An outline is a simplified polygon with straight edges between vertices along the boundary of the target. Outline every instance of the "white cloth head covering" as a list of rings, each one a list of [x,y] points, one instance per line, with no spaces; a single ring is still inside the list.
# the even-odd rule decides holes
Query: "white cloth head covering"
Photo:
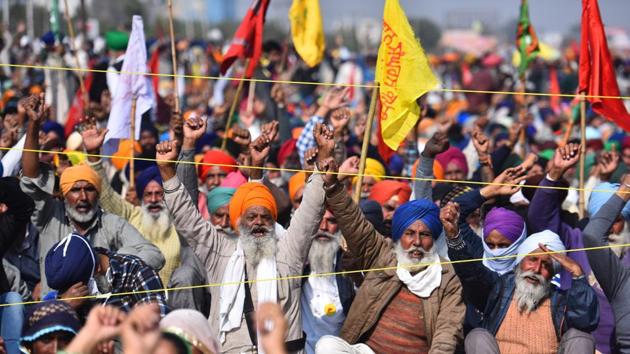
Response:
[[[539,243],[544,245],[552,251],[563,251],[566,249],[564,245],[557,234],[549,230],[544,230],[544,231],[533,234],[525,239],[517,250],[516,265],[520,264],[524,257],[533,251],[539,248]]]
[[[220,351],[218,343],[216,339],[216,335],[211,329],[207,319],[203,314],[198,311],[189,309],[179,309],[171,312],[160,321],[160,329],[171,332],[181,336],[187,340],[195,347],[205,354],[213,353],[218,354]]]

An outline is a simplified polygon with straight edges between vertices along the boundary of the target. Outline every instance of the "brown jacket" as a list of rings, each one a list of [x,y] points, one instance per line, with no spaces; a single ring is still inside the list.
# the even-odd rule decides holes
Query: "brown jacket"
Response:
[[[387,239],[378,233],[371,224],[367,221],[357,205],[351,199],[343,188],[335,188],[327,192],[327,205],[336,217],[349,247],[357,258],[361,269],[370,269],[389,268],[389,269],[366,272],[365,280],[359,289],[340,333],[342,338],[352,344],[361,342],[377,323],[382,313],[391,300],[398,292],[403,284],[396,275],[397,260],[391,240]],[[453,353],[463,340],[463,322],[465,314],[465,306],[462,300],[462,286],[451,265],[443,265],[441,285],[427,298],[422,298],[424,314],[425,330],[430,348],[430,353]]]

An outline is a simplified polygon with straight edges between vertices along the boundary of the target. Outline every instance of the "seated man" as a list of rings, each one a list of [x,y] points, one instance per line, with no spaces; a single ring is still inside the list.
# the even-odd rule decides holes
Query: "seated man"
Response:
[[[102,248],[92,249],[91,245],[82,237],[76,234],[71,234],[51,248],[46,257],[46,278],[49,285],[63,294],[71,288],[83,286],[88,288],[90,294],[104,300],[103,303],[119,307],[126,312],[130,311],[133,306],[140,303],[158,303],[162,317],[169,311],[165,302],[164,287],[156,271],[134,256],[117,254]],[[82,306],[86,299],[69,300],[77,308]],[[69,297],[73,297],[73,293],[69,292]]]
[[[360,269],[386,268],[386,270],[368,272],[358,292],[340,332],[341,338],[324,335],[316,345],[316,353],[405,353],[454,352],[463,339],[462,328],[465,308],[462,299],[460,282],[451,265],[441,265],[439,257],[434,247],[434,241],[442,232],[438,208],[431,201],[424,199],[415,200],[404,204],[397,209],[392,219],[392,242],[379,234],[368,221],[337,180],[335,161],[329,160],[319,169],[331,173],[325,174],[325,186],[328,206],[336,217],[349,248],[359,260]]]
[[[42,99],[36,96],[31,96],[25,106],[29,121],[26,136],[25,149],[22,158],[23,176],[20,182],[22,190],[35,201],[35,209],[32,218],[40,233],[39,238],[40,266],[41,274],[45,274],[44,263],[45,255],[54,244],[72,232],[76,232],[90,241],[94,246],[107,248],[120,253],[135,255],[155,269],[161,269],[164,264],[164,258],[159,249],[143,238],[137,230],[120,217],[100,210],[98,199],[101,189],[101,179],[91,168],[85,165],[74,166],[66,169],[61,176],[59,182],[64,201],[52,197],[55,181],[54,175],[49,171],[40,171],[38,152],[39,147],[38,138],[40,124],[47,117],[47,111]],[[42,282],[42,294],[47,293],[49,289],[43,277]]]
[[[530,235],[517,249],[516,264],[513,271],[500,275],[484,266],[481,262],[459,263],[454,265],[457,274],[462,282],[467,299],[483,314],[482,327],[474,329],[466,336],[465,347],[467,353],[593,353],[595,347],[594,340],[589,333],[597,327],[599,316],[599,309],[596,294],[590,286],[579,265],[562,253],[545,254],[540,252],[562,251],[566,249],[557,235],[549,230]],[[472,259],[467,244],[459,235],[458,223],[459,213],[457,204],[450,203],[443,210],[443,222],[450,254],[454,255],[453,259],[461,260]],[[570,272],[573,278],[572,287],[565,291],[555,288],[551,283],[552,277],[560,271],[560,266]]]
[[[338,335],[348,312],[355,294],[354,285],[350,277],[339,274],[333,276],[324,274],[343,271],[342,262],[343,251],[340,246],[342,236],[337,220],[330,210],[326,210],[321,222],[318,232],[314,235],[308,254],[308,262],[303,274],[312,276],[304,279],[302,287],[302,322],[307,338],[306,352],[310,354],[315,353],[315,345],[320,338],[325,335]]]
[[[294,278],[288,280],[287,276],[301,274],[310,243],[310,236],[316,233],[323,210],[324,199],[321,176],[313,175],[305,188],[303,203],[295,213],[286,235],[280,237],[276,234],[274,226],[277,215],[276,203],[269,189],[260,183],[252,182],[241,185],[236,191],[229,204],[230,223],[239,238],[226,237],[212,224],[204,220],[177,178],[172,161],[177,157],[173,142],[165,142],[158,145],[158,165],[164,182],[165,200],[179,234],[185,238],[205,265],[209,283],[238,283],[234,286],[211,287],[211,308],[209,321],[214,331],[219,334],[222,352],[229,353],[251,352],[258,346],[258,333],[253,317],[258,304],[269,301],[279,303],[289,321],[286,346],[289,352],[302,352],[304,345],[300,313],[301,280]],[[258,139],[264,139],[264,147],[254,152],[252,159],[260,162],[261,150],[268,151],[273,137],[264,134]],[[257,282],[251,286],[242,281],[249,279],[264,279],[281,278],[276,281]]]

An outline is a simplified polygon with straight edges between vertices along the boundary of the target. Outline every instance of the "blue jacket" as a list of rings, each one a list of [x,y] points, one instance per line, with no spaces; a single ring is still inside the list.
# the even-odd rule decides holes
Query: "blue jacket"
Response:
[[[481,326],[495,335],[500,327],[511,303],[515,288],[515,275],[512,271],[501,276],[485,267],[482,263],[478,262],[454,263],[454,268],[463,286],[466,301],[474,306],[483,313]],[[599,307],[596,293],[588,283],[586,277],[572,282],[571,288],[564,290],[553,287],[551,295],[551,305],[553,322],[558,340],[568,329],[573,328],[586,332],[592,332],[597,327],[599,320]],[[471,259],[466,246],[461,250],[449,248],[449,255],[453,261]]]

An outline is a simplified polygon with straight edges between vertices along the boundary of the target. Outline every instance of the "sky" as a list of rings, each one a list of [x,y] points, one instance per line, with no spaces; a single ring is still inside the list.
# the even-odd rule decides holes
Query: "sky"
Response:
[[[518,17],[520,0],[399,0],[409,17],[427,17],[442,25],[446,24],[455,15],[461,15],[486,18],[499,24],[504,24]],[[537,30],[541,32],[556,32],[565,33],[573,26],[580,23],[581,11],[581,0],[530,0],[530,16]],[[358,18],[368,18],[381,19],[384,0],[320,0],[321,9],[324,20],[324,27],[328,30],[341,21],[351,21]],[[605,25],[611,27],[622,27],[630,31],[630,0],[600,0],[599,5]],[[292,0],[271,0],[268,16],[273,19],[280,20],[285,20]],[[244,14],[251,0],[237,0],[237,14]]]

